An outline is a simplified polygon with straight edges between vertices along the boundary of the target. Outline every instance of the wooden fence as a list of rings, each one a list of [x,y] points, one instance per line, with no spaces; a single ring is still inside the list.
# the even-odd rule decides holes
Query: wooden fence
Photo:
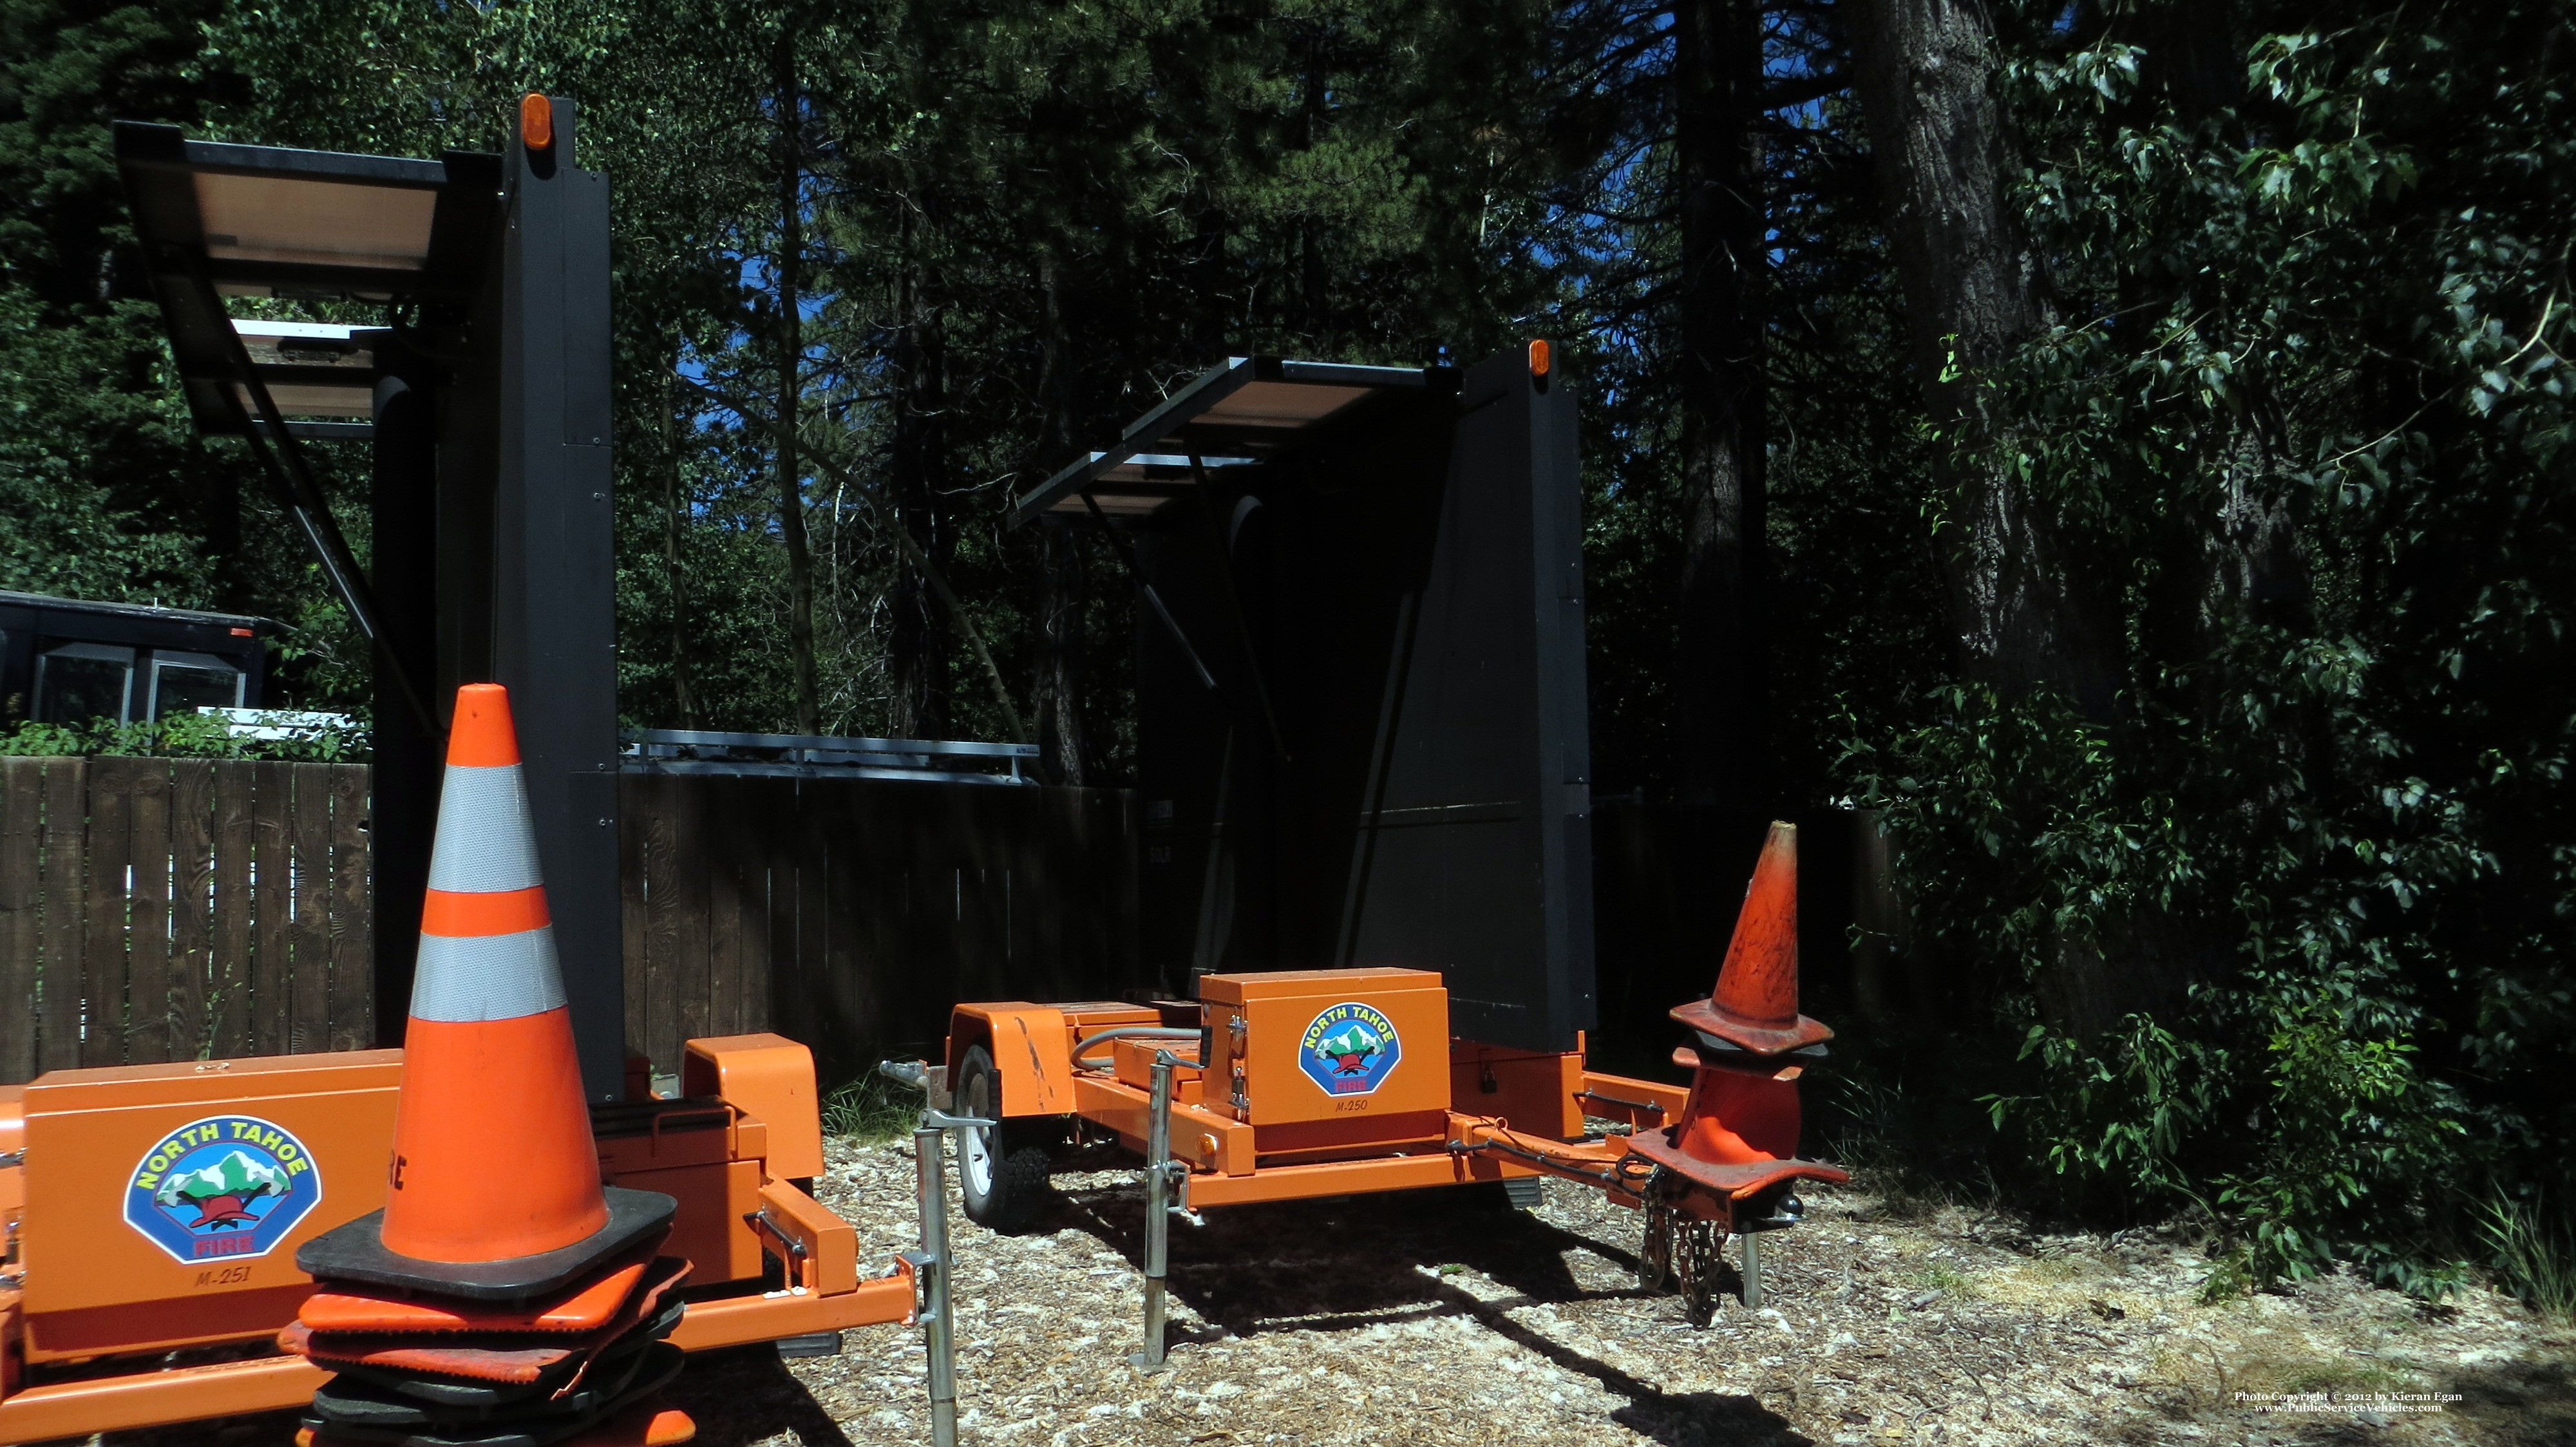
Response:
[[[1130,981],[1135,961],[1135,810],[1131,791],[967,786],[876,780],[813,780],[629,774],[620,780],[628,1042],[671,1072],[688,1037],[772,1028],[813,1046],[826,1083],[859,1076],[890,1046],[925,1043],[942,1030],[952,1001],[982,999],[1067,1000],[1113,994]]]
[[[365,1047],[373,1030],[373,973],[366,816],[369,771],[365,766],[159,759],[0,758],[0,1084],[20,1083],[48,1069]]]
[[[620,783],[627,1038],[672,1072],[687,1037],[775,1029],[812,1045],[826,1083],[862,1074],[886,1048],[929,1042],[954,1000],[1110,997],[1136,982],[1135,800],[1129,791],[982,787],[888,781],[627,774]],[[371,1043],[373,996],[364,766],[170,760],[0,758],[0,1085],[56,1068],[364,1047]],[[1595,1040],[1610,1064],[1650,1068],[1670,1041],[1666,1009],[1709,988],[1765,821],[1712,810],[1610,799],[1596,810],[1593,833],[1601,1022]],[[1831,1019],[1884,1013],[1906,989],[1862,942],[1887,934],[1883,847],[1866,819],[1821,812],[1802,820],[1802,970],[1809,1011]]]

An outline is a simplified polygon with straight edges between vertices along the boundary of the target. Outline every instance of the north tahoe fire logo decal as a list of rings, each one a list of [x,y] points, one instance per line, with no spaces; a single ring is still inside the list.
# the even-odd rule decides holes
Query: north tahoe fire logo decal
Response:
[[[1325,1091],[1336,1096],[1372,1094],[1400,1059],[1400,1041],[1394,1024],[1382,1013],[1367,1004],[1348,1002],[1331,1006],[1318,1014],[1305,1030],[1299,1057],[1302,1068]]]
[[[269,1253],[319,1202],[323,1193],[318,1169],[309,1151],[286,1129],[257,1117],[226,1115],[204,1119],[178,1129],[156,1143],[137,1164],[125,1193],[124,1220],[176,1259],[192,1263],[255,1257]]]

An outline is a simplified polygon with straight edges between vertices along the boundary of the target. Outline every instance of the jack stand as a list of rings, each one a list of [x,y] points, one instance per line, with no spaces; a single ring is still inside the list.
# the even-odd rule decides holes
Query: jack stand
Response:
[[[1742,1234],[1741,1304],[1749,1311],[1761,1307],[1762,1293],[1760,1251],[1758,1244],[1760,1233],[1748,1231]]]
[[[1174,1205],[1170,1197],[1176,1180],[1185,1182],[1188,1166],[1170,1157],[1170,1117],[1174,1068],[1178,1061],[1170,1052],[1158,1050],[1151,1068],[1151,1099],[1146,1158],[1142,1177],[1146,1190],[1147,1212],[1143,1244],[1144,1304],[1144,1348],[1129,1357],[1130,1364],[1148,1372],[1168,1369],[1165,1345],[1166,1327],[1169,1217],[1177,1214],[1197,1224],[1200,1219],[1183,1204]]]
[[[915,1317],[924,1330],[933,1447],[955,1447],[957,1440],[956,1389],[951,1287],[952,1263],[948,1239],[944,1173],[944,1139],[950,1129],[990,1127],[994,1122],[978,1118],[953,1116],[934,1108],[925,1108],[915,1132],[921,1249],[905,1256],[914,1268],[922,1299]]]

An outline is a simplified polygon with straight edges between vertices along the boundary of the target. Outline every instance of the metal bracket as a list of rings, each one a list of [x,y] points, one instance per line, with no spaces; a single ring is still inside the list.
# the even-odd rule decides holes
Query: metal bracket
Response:
[[[1188,1162],[1176,1158],[1164,1163],[1163,1169],[1174,1195],[1166,1210],[1195,1227],[1204,1227],[1207,1221],[1189,1205],[1189,1186],[1194,1173]]]
[[[1574,1094],[1572,1098],[1578,1100],[1591,1100],[1641,1113],[1650,1112],[1659,1120],[1669,1113],[1663,1105],[1657,1102],[1628,1100],[1587,1089]]]
[[[743,1217],[756,1236],[764,1236],[775,1243],[786,1275],[786,1284],[792,1294],[805,1294],[809,1291],[805,1269],[808,1259],[808,1252],[805,1244],[785,1231],[764,1207]]]

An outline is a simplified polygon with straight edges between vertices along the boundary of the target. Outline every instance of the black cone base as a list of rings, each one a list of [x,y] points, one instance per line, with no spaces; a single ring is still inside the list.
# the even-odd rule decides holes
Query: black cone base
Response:
[[[528,1383],[466,1382],[353,1366],[338,1367],[336,1381],[361,1382],[384,1388],[431,1407],[469,1414],[488,1414],[551,1396],[573,1372],[578,1360],[562,1363]],[[668,1336],[680,1322],[686,1303],[675,1296],[645,1326],[601,1349],[595,1372]]]
[[[604,1260],[670,1228],[677,1202],[669,1195],[610,1186],[602,1188],[610,1220],[589,1238],[548,1253],[489,1262],[449,1263],[404,1256],[387,1249],[381,1241],[382,1209],[362,1216],[304,1243],[296,1252],[296,1267],[313,1277],[451,1297],[473,1302],[517,1302],[539,1297],[562,1288]]]
[[[601,1359],[581,1387],[567,1394],[505,1409],[507,1420],[496,1420],[487,1412],[435,1407],[375,1384],[355,1381],[346,1373],[335,1377],[315,1393],[312,1416],[336,1435],[410,1440],[423,1434],[470,1439],[482,1427],[536,1435],[592,1421],[632,1399],[639,1392],[659,1389],[675,1377],[686,1363],[682,1350],[665,1342],[654,1342],[644,1351],[616,1361]]]

